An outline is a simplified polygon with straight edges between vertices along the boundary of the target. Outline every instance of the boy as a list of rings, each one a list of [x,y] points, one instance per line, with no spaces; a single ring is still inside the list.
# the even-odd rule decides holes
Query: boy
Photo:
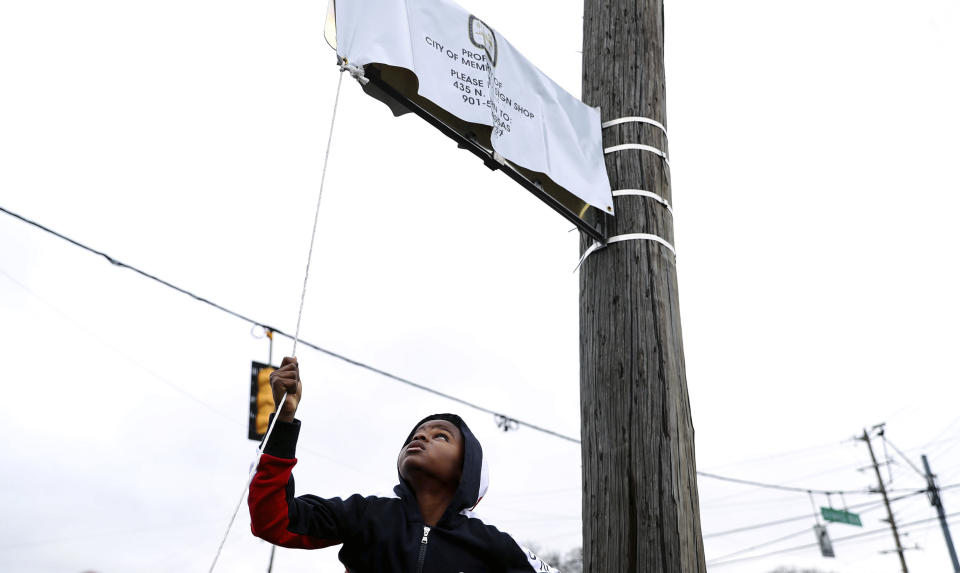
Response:
[[[293,467],[300,424],[294,417],[302,392],[296,358],[287,358],[270,376],[276,403],[285,391],[288,395],[252,481],[248,501],[254,535],[284,547],[315,549],[343,543],[338,556],[350,573],[429,573],[438,572],[485,573],[557,572],[514,541],[511,537],[474,517],[471,511],[487,490],[487,474],[480,444],[460,417],[452,414],[431,415],[417,424],[406,439],[397,461],[400,483],[393,489],[397,497],[355,496],[325,499],[310,495],[294,497]]]

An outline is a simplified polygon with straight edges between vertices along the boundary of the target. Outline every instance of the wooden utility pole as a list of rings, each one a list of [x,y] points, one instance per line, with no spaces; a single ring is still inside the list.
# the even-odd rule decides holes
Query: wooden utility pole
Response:
[[[585,572],[702,573],[706,571],[700,525],[694,449],[694,435],[687,390],[678,301],[676,259],[670,248],[654,240],[637,237],[613,243],[589,256],[580,268],[581,388],[584,548]],[[663,48],[663,0],[584,0],[583,102],[601,108],[603,121],[642,116],[666,126]],[[606,165],[613,189],[646,191],[615,197],[616,217],[609,217],[609,237],[630,234],[654,235],[673,245],[673,214],[662,201],[671,202],[668,164],[654,150],[631,148],[606,154]],[[666,133],[650,122],[629,120],[604,129],[604,148],[624,144],[640,144],[667,152]],[[581,243],[581,253],[593,243],[584,236]]]
[[[936,482],[935,476],[932,472],[926,455],[922,455],[922,460],[928,485],[928,496],[932,505],[936,508],[938,516],[945,539],[954,573],[960,573],[960,563],[952,539],[946,517],[946,513],[939,492],[939,488]]]
[[[879,489],[888,514],[888,520],[894,537],[896,550],[901,564],[902,573],[908,573],[907,565],[905,560],[904,549],[901,544],[899,534],[894,516],[891,508],[886,490],[875,454],[872,447],[871,436],[865,428],[863,434],[859,439],[867,444],[871,459],[873,468],[875,470],[878,481]],[[882,434],[882,423],[880,426]]]

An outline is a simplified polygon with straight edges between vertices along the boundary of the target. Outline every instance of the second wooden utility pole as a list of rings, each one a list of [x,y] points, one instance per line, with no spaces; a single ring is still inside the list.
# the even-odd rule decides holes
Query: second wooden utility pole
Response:
[[[591,254],[580,267],[581,391],[584,546],[584,570],[609,572],[706,573],[700,526],[693,429],[688,396],[681,334],[668,165],[664,155],[667,150],[663,48],[663,0],[584,0],[583,102],[601,108],[603,122],[623,120],[603,128],[607,170],[614,190],[616,216],[609,221],[608,235],[618,240]],[[593,241],[583,238],[580,251],[589,250]]]
[[[936,509],[945,539],[954,573],[960,573],[960,561],[955,550],[946,517],[946,513],[943,506],[936,481],[935,476],[932,472],[926,455],[922,455],[922,460],[928,485],[928,495],[931,503]]]
[[[882,477],[877,460],[872,447],[870,434],[864,428],[863,435],[859,439],[866,443],[869,451],[873,467],[876,473],[878,481],[879,491],[882,495],[883,500],[888,514],[888,521],[891,527],[895,542],[896,550],[900,560],[902,569],[902,573],[908,573],[908,570],[904,554],[904,550],[901,544],[899,534]],[[882,425],[880,425],[882,433]]]

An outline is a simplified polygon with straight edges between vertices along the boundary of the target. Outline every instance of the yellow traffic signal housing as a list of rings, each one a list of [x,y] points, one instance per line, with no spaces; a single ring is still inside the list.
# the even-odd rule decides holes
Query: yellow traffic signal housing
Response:
[[[276,368],[272,366],[254,361],[251,368],[250,404],[249,411],[248,439],[261,441],[267,430],[270,414],[276,411],[269,376]]]

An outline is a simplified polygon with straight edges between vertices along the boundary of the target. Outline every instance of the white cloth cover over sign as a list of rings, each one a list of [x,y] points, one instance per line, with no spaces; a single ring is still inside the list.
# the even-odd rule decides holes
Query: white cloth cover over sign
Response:
[[[405,68],[413,72],[419,80],[418,93],[462,120],[492,126],[491,142],[495,151],[521,167],[543,173],[588,204],[608,213],[613,213],[611,188],[604,164],[599,110],[586,105],[564,90],[540,71],[494,30],[450,0],[337,0],[336,5],[336,34],[337,54],[355,66],[378,63]]]

